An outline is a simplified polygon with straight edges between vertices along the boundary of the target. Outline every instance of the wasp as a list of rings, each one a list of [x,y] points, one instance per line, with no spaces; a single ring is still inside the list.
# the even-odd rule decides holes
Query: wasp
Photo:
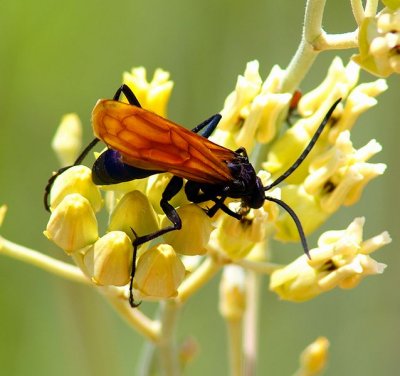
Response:
[[[46,209],[50,210],[48,200],[53,182],[65,170],[81,163],[90,150],[101,140],[107,145],[107,149],[96,160],[92,169],[92,181],[98,185],[109,185],[144,178],[163,172],[169,172],[173,174],[161,197],[160,205],[166,216],[171,221],[171,225],[149,234],[138,237],[132,228],[135,236],[129,301],[132,306],[136,306],[133,299],[132,284],[135,271],[136,254],[138,246],[171,231],[181,229],[182,223],[177,211],[169,202],[183,187],[188,200],[197,204],[209,201],[214,203],[204,211],[212,218],[219,209],[240,221],[249,210],[260,208],[266,200],[274,202],[286,210],[293,220],[297,228],[304,252],[310,257],[307,241],[300,220],[292,208],[281,200],[267,195],[266,192],[276,186],[293,173],[309,154],[329,120],[340,99],[332,105],[306,147],[294,163],[280,176],[269,185],[263,186],[243,147],[234,151],[207,140],[220,121],[221,115],[215,114],[191,130],[185,128],[152,112],[142,108],[137,98],[127,85],[122,85],[112,99],[102,99],[97,102],[92,113],[92,124],[95,138],[84,150],[72,166],[61,168],[49,180],[45,190],[44,201]],[[224,202],[228,198],[241,200],[241,211],[233,212]],[[119,101],[122,93],[130,103]]]

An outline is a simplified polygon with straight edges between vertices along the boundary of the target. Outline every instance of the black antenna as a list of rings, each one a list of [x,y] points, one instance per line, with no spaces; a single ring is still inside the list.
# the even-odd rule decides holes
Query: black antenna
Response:
[[[55,174],[51,176],[45,188],[44,199],[44,205],[46,210],[50,212],[50,206],[49,201],[48,199],[50,194],[51,188],[54,182],[58,176],[68,169],[75,166],[80,165],[83,160],[94,146],[100,141],[99,139],[95,138],[90,143],[82,152],[75,161],[72,165],[60,168]]]
[[[329,120],[334,110],[341,100],[340,97],[331,107],[328,111],[323,120],[317,129],[315,133],[311,139],[309,143],[297,160],[293,163],[291,167],[273,182],[265,187],[264,186],[264,191],[267,191],[277,185],[291,175],[299,166],[303,162],[310,152],[314,146],[325,127]]]
[[[303,248],[305,253],[309,259],[311,259],[308,245],[304,231],[299,218],[291,207],[283,201],[273,197],[268,196],[264,196],[266,200],[274,202],[286,210],[293,220],[297,228]]]

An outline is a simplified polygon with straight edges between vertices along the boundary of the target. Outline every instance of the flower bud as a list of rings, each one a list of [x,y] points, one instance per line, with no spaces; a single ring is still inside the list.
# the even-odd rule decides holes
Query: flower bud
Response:
[[[143,298],[158,298],[163,299],[177,296],[177,290],[185,276],[185,270],[184,265],[171,246],[163,243],[153,247],[141,255],[137,263],[136,272],[133,284],[133,287],[140,292]]]
[[[148,183],[145,191],[148,198],[155,211],[159,214],[165,214],[160,205],[160,201],[163,193],[168,184],[173,176],[172,174],[168,173],[159,174],[153,175],[148,178]],[[187,199],[183,189],[182,189],[168,202],[174,207],[178,207],[189,202]]]
[[[245,272],[241,267],[234,265],[229,265],[224,267],[222,278],[220,284],[220,289],[219,310],[221,315],[228,320],[238,320],[242,319],[246,308],[246,289]]]
[[[94,243],[98,238],[98,234],[97,221],[91,205],[86,198],[78,194],[68,194],[54,210],[51,215],[44,235],[58,246],[68,253],[72,253]]]
[[[177,253],[185,255],[201,255],[206,253],[206,249],[213,227],[211,223],[211,220],[201,208],[194,204],[187,204],[176,209],[178,214],[182,221],[182,228],[178,231],[172,231],[163,235],[165,242],[171,245]],[[171,223],[167,217],[164,217],[161,227],[163,228],[169,226]]]
[[[124,195],[120,200],[111,215],[109,224],[108,231],[115,231],[113,230],[123,231],[134,240],[134,236],[132,229],[135,231],[138,236],[143,236],[156,231],[159,229],[158,218],[147,197],[142,193],[135,190]]]
[[[329,346],[329,341],[324,337],[318,337],[315,341],[305,348],[300,357],[301,371],[297,374],[312,376],[320,374],[326,366]]]
[[[95,284],[106,286],[112,285],[117,286],[123,286],[129,283],[132,264],[133,247],[131,240],[128,235],[121,231],[113,231],[108,233],[95,242],[84,255],[84,263],[87,269],[87,273]]]
[[[2,205],[1,207],[0,205],[0,227],[1,227],[5,217],[7,211],[7,207],[6,205]]]
[[[225,215],[221,218],[221,222],[218,227],[216,237],[222,250],[232,259],[239,259],[247,256],[247,255],[252,249],[255,243],[262,242],[266,239],[267,232],[268,214],[263,208],[250,210],[249,213],[240,220],[238,220],[230,216]],[[229,208],[234,211],[237,211],[240,206],[240,203],[230,203]]]
[[[95,212],[99,211],[102,207],[103,201],[98,187],[93,183],[92,179],[91,170],[87,167],[82,165],[78,165],[70,168],[65,171],[59,176],[56,179],[51,189],[50,202],[50,206],[52,210],[68,195],[71,194],[76,193],[86,198],[92,206]]]
[[[53,139],[52,143],[52,147],[56,154],[62,166],[72,165],[78,156],[82,146],[82,126],[79,118],[76,114],[73,113],[64,115]]]

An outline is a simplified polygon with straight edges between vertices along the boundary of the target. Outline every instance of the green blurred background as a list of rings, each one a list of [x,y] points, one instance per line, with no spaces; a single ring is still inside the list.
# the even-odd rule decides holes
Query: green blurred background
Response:
[[[95,0],[56,2],[48,0],[29,1],[0,2],[0,203],[7,203],[9,210],[1,232],[5,237],[64,260],[62,252],[47,241],[42,234],[48,216],[42,205],[43,188],[57,161],[50,148],[50,142],[62,114],[76,111],[84,122],[86,142],[92,138],[89,121],[92,107],[98,98],[111,97],[121,81],[121,72],[143,64],[151,75],[158,66],[170,71],[175,85],[169,108],[169,117],[191,127],[221,108],[225,97],[234,87],[237,75],[243,72],[247,61],[258,58],[263,79],[274,63],[286,67],[299,42],[305,1],[215,0],[191,1],[126,1],[100,2]],[[395,241],[376,254],[376,259],[389,265],[383,276],[367,278],[358,288],[348,291],[334,291],[302,305],[282,302],[264,288],[262,296],[258,374],[289,375],[297,368],[298,356],[304,347],[320,335],[327,336],[331,342],[328,375],[397,375],[400,344],[399,254],[396,241],[399,226],[398,173],[398,135],[399,77],[389,78],[390,89],[379,97],[379,105],[361,118],[351,137],[357,148],[373,137],[383,144],[384,150],[374,161],[387,163],[389,167],[385,175],[368,186],[361,202],[350,208],[344,208],[310,238],[312,246],[323,229],[344,229],[355,216],[366,215],[365,237],[370,237],[388,229]],[[142,339],[127,327],[95,290],[66,281],[26,264],[0,256],[0,375],[133,375],[143,344]],[[216,278],[183,308],[178,337],[195,336],[201,344],[201,354],[186,370],[188,375],[227,374],[225,328],[217,309],[218,283]],[[355,27],[348,0],[328,1],[324,25],[329,32],[351,31]],[[321,81],[334,54],[325,52],[317,61],[302,88],[308,90]],[[291,259],[297,255],[299,247],[283,246],[280,251]],[[364,74],[363,78],[370,82],[374,77]],[[345,59],[352,53],[346,52],[341,54]],[[146,302],[145,309],[152,309],[152,305]]]

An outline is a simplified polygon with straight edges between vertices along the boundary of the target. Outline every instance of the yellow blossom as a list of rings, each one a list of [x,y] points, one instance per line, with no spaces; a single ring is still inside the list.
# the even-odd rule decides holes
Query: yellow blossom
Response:
[[[258,71],[259,67],[259,62],[255,60],[248,63],[243,76],[239,75],[235,89],[235,91],[228,95],[227,99],[225,100],[224,107],[221,112],[222,118],[219,124],[219,129],[232,131],[236,126],[237,128],[246,116],[247,118],[248,107],[261,88],[262,81]]]
[[[341,133],[337,139],[336,144],[326,152],[314,159],[310,166],[310,173],[304,182],[305,191],[311,195],[320,197],[321,210],[332,213],[337,210],[340,205],[352,205],[358,200],[364,187],[370,180],[384,172],[386,165],[382,164],[373,164],[365,162],[370,158],[381,150],[381,145],[372,139],[368,144],[358,150],[354,149],[350,140],[350,133],[346,131]]]
[[[258,209],[251,209],[240,221],[228,215],[221,216],[221,218],[215,233],[215,239],[220,249],[233,259],[243,258],[248,254],[256,243],[264,241],[267,235],[268,227],[268,213],[262,208]],[[233,202],[228,205],[230,210],[237,212],[240,210],[240,203]]]
[[[186,272],[184,265],[171,246],[166,244],[160,244],[144,252],[138,260],[136,270],[133,286],[140,294],[142,298],[169,298],[177,296],[177,289],[183,280]]]
[[[339,98],[346,98],[349,93],[357,83],[359,76],[359,67],[352,62],[349,62],[347,66],[344,66],[342,61],[339,57],[335,57],[332,62],[328,70],[327,76],[319,86],[303,95],[298,104],[298,112],[304,117],[308,117],[316,112],[323,106],[329,106]],[[327,109],[322,112],[326,113]]]
[[[53,211],[48,222],[46,231],[44,231],[44,235],[58,246],[68,253],[72,253],[94,243],[98,238],[97,221],[92,207],[89,201],[84,197],[76,193],[67,195]]]
[[[158,214],[165,214],[160,206],[160,202],[162,195],[164,191],[171,179],[173,175],[170,173],[163,173],[161,174],[157,174],[150,176],[147,180],[147,184],[144,190],[146,195],[154,209]],[[169,201],[172,206],[177,207],[190,202],[187,199],[183,189]]]
[[[164,117],[166,116],[166,108],[173,86],[173,82],[169,80],[170,73],[159,68],[155,70],[152,80],[148,83],[146,76],[146,69],[143,67],[139,67],[131,69],[131,72],[125,72],[123,76],[123,82],[128,85],[137,97],[142,107]]]
[[[359,41],[359,54],[351,58],[364,69],[375,75],[385,77],[393,73],[400,73],[400,55],[398,47],[400,43],[400,6],[398,5],[391,9],[386,7],[380,14],[375,17],[366,17],[360,26],[358,39]]]
[[[367,110],[377,104],[376,96],[387,90],[387,85],[385,79],[380,79],[373,82],[363,83],[356,86],[350,93],[347,98],[341,115],[334,124],[334,126],[330,129],[328,138],[330,143],[333,144],[340,133],[346,130],[351,130],[351,129],[360,115]]]
[[[55,181],[52,187],[50,197],[50,206],[52,210],[69,194],[76,193],[86,198],[92,206],[94,211],[98,211],[102,208],[103,201],[98,187],[93,183],[91,170],[87,167],[82,165],[78,165],[70,168],[63,172]]]
[[[158,218],[147,197],[142,192],[135,190],[124,195],[119,201],[117,205],[111,214],[108,229],[110,231],[118,230],[119,231],[123,231],[134,240],[135,236],[131,229],[133,229],[138,236],[143,236],[156,231],[159,229],[159,225]]]
[[[270,283],[270,289],[278,294],[281,299],[300,302],[311,299],[336,287],[349,288],[355,287],[366,275],[381,274],[386,266],[377,262],[369,256],[374,251],[391,242],[390,236],[385,232],[363,242],[362,233],[365,218],[356,218],[345,230],[337,231],[328,231],[319,238],[318,247],[310,250],[311,259],[303,255],[288,265],[272,273]]]
[[[177,212],[182,222],[182,228],[178,231],[172,231],[163,235],[165,242],[171,245],[177,253],[185,255],[201,255],[207,252],[206,248],[213,228],[211,220],[201,208],[194,204],[188,204],[178,208]],[[160,226],[163,228],[171,225],[170,220],[165,216]]]
[[[64,115],[53,139],[52,143],[52,147],[56,154],[62,166],[72,165],[78,156],[80,152],[82,145],[82,127],[81,122],[77,114],[72,113]]]
[[[85,253],[83,258],[87,273],[95,284],[108,286],[107,285],[123,286],[129,283],[132,264],[133,247],[132,242],[128,235],[121,231],[111,231],[95,242]]]

